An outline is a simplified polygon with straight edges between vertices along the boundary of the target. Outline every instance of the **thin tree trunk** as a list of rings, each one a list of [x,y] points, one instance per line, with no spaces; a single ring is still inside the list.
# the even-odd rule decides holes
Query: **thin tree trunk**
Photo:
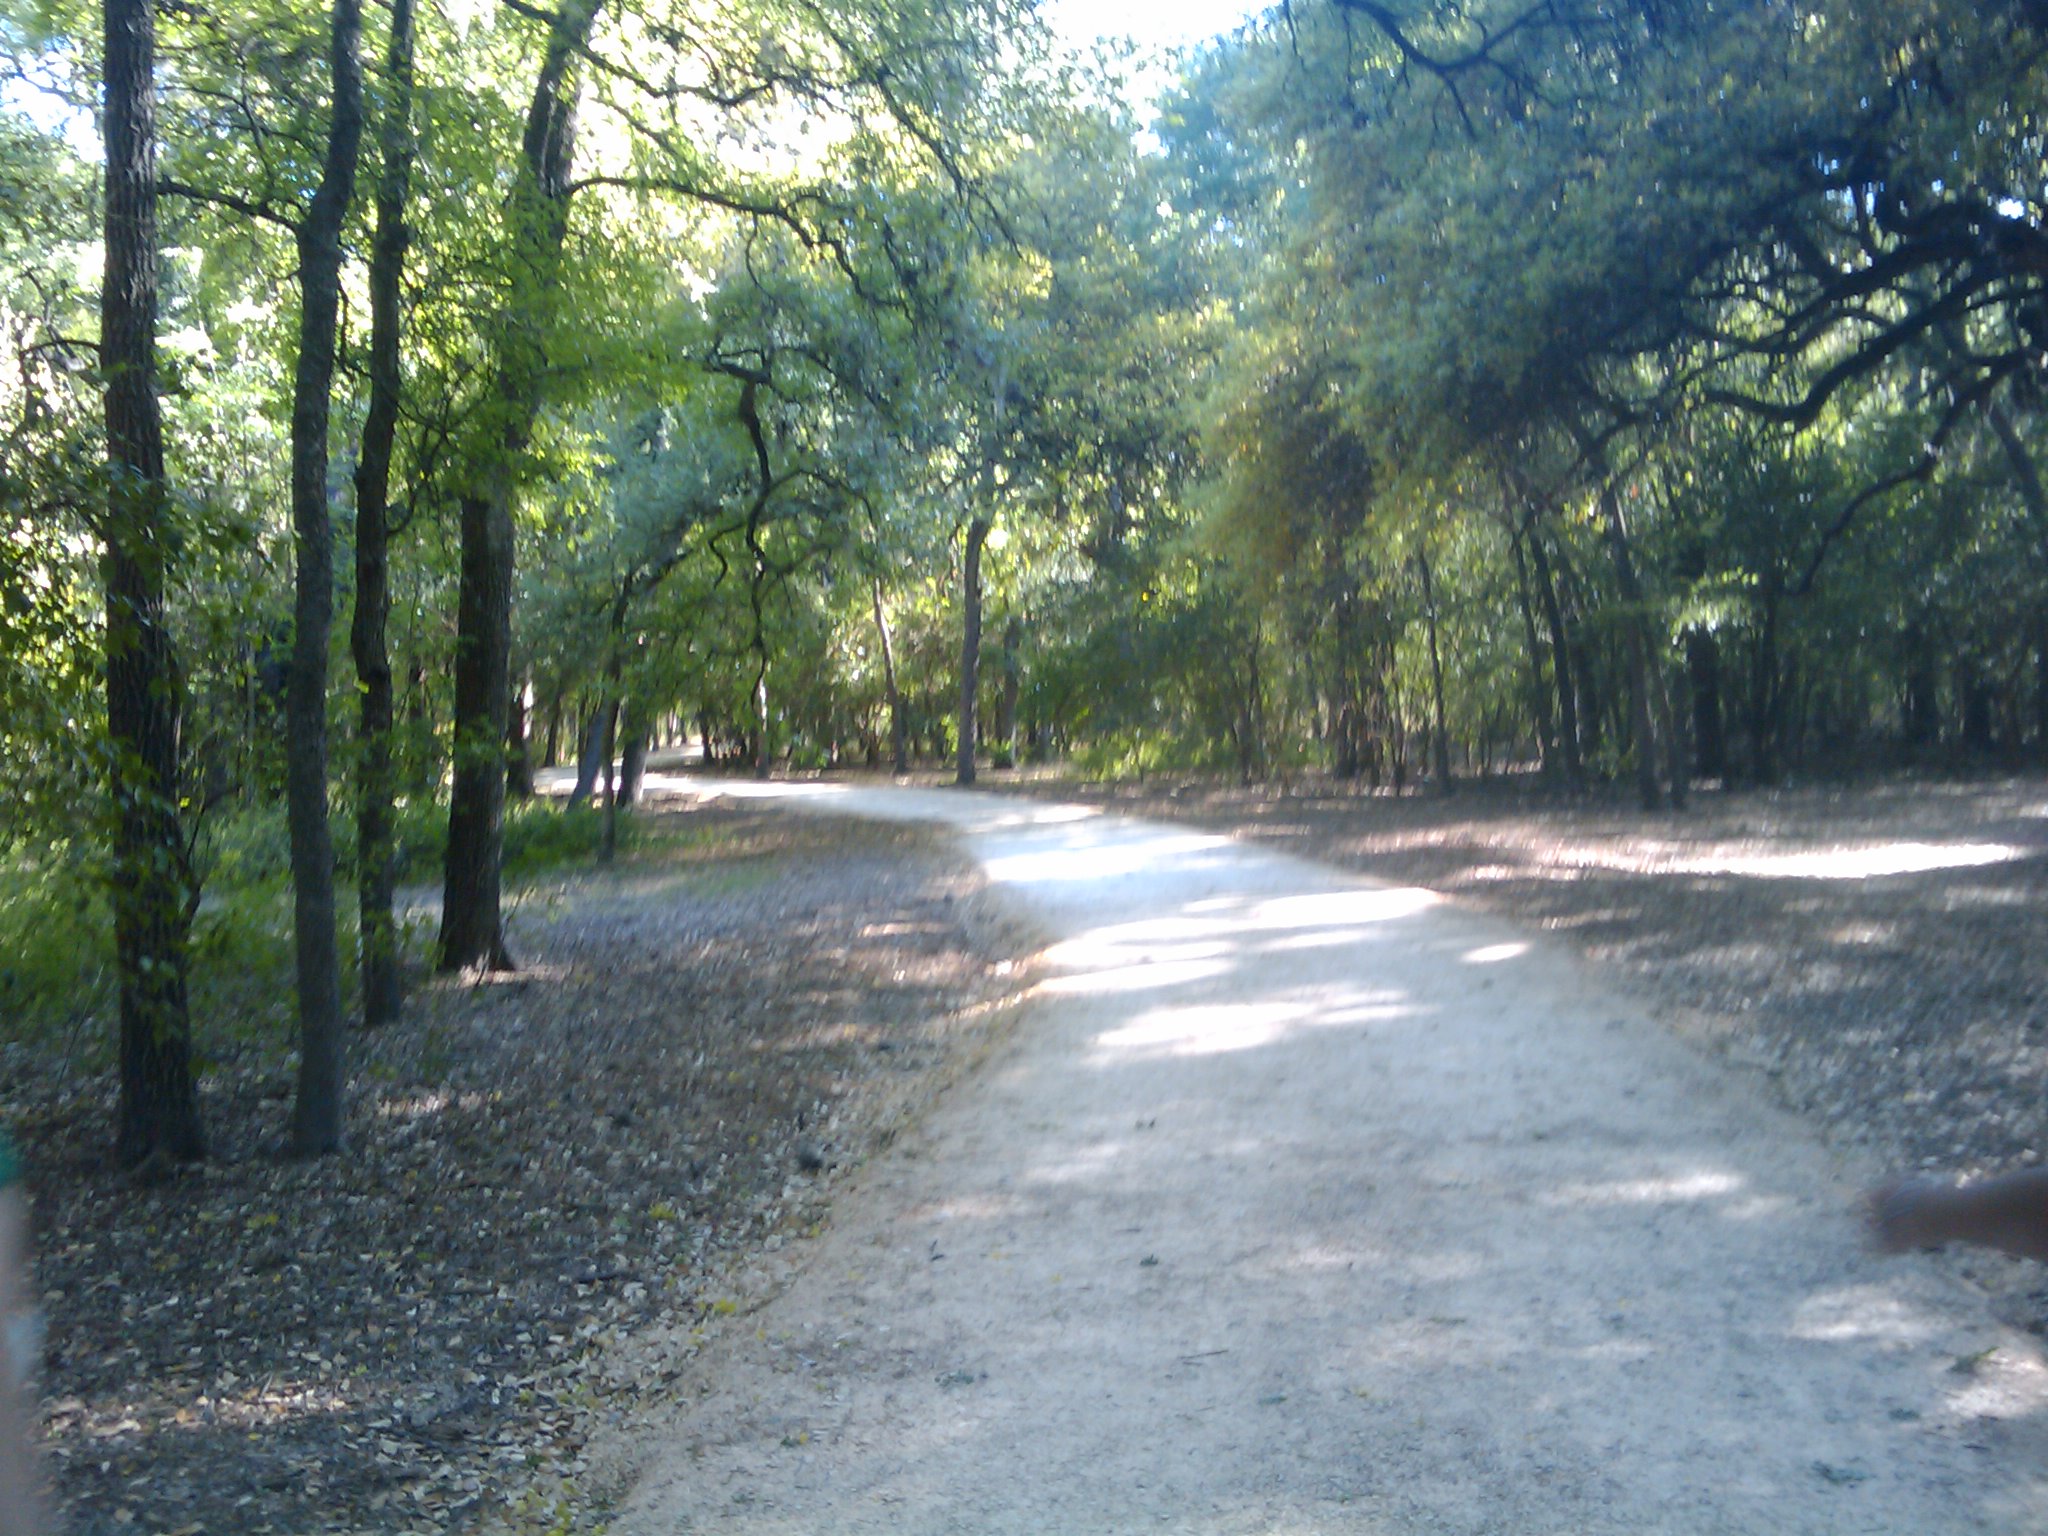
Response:
[[[599,863],[610,863],[615,856],[617,843],[618,783],[614,768],[618,728],[621,706],[619,697],[620,671],[615,660],[608,674],[607,702],[601,711],[603,730],[601,750],[604,815],[598,857]]]
[[[154,1156],[196,1160],[205,1153],[193,1073],[187,987],[188,937],[194,900],[178,806],[183,686],[167,624],[169,530],[162,421],[155,353],[158,288],[153,8],[149,0],[107,0],[103,8],[105,183],[101,348],[110,479],[102,570],[106,607],[106,689],[116,817],[109,870],[119,992],[120,1098],[117,1115],[117,1156],[129,1166]]]
[[[577,777],[567,803],[572,808],[589,801],[597,792],[605,761],[606,722],[610,705],[610,695],[607,691],[581,734]]]
[[[1522,618],[1529,676],[1530,699],[1536,721],[1543,775],[1548,785],[1555,790],[1562,777],[1552,690],[1544,674],[1543,648],[1536,620],[1526,552],[1520,531],[1510,531],[1510,547],[1516,574],[1518,607]]]
[[[513,281],[518,292],[495,321],[492,406],[497,428],[488,462],[481,466],[474,489],[460,498],[460,568],[455,676],[455,742],[439,965],[442,970],[514,968],[502,929],[501,892],[504,777],[502,756],[510,682],[510,626],[514,565],[513,523],[514,467],[523,454],[542,400],[546,319],[560,287],[573,164],[578,87],[575,69],[603,0],[573,0],[552,16],[546,50],[522,140],[523,159],[507,213],[506,252],[520,269]]]
[[[1018,708],[1021,690],[1021,669],[1020,654],[1024,628],[1019,620],[1011,618],[1005,627],[1003,641],[1001,690],[997,736],[1001,761],[998,766],[1009,768],[1016,766],[1018,755]]]
[[[502,934],[501,869],[505,790],[503,756],[509,698],[509,629],[513,574],[513,542],[509,483],[492,492],[460,498],[460,572],[458,588],[458,632],[454,668],[454,739],[439,967],[443,972],[473,968],[502,972],[515,968]],[[510,463],[501,461],[490,478],[510,482]]]
[[[956,784],[965,788],[976,782],[977,721],[983,600],[982,561],[987,538],[992,530],[997,481],[996,468],[1007,398],[1007,364],[997,365],[991,413],[993,433],[987,449],[983,480],[984,510],[971,519],[967,530],[963,578],[963,628],[956,767]]]
[[[1698,772],[1705,778],[1726,782],[1728,774],[1726,734],[1724,721],[1719,644],[1712,632],[1696,627],[1686,635],[1686,660],[1692,704],[1694,760]]]
[[[1597,494],[1623,608],[1623,628],[1630,697],[1630,711],[1639,797],[1645,810],[1659,810],[1665,803],[1657,763],[1658,740],[1653,724],[1651,665],[1645,632],[1643,591],[1634,566],[1625,517],[1611,482],[1603,482]]]
[[[650,723],[635,700],[629,696],[624,701],[619,796],[626,810],[636,808],[641,802],[650,747]]]
[[[530,726],[533,698],[533,686],[528,682],[515,687],[508,701],[508,721],[506,741],[506,794],[516,800],[530,800],[536,792],[534,766],[531,753]]]
[[[340,1150],[344,1136],[346,1066],[335,925],[334,857],[328,807],[326,698],[333,603],[333,538],[328,496],[328,433],[340,293],[341,229],[353,196],[362,125],[361,0],[334,0],[331,47],[332,106],[328,142],[321,180],[297,234],[301,306],[292,420],[291,489],[296,563],[294,639],[287,708],[287,798],[294,894],[300,1057],[291,1146],[298,1157],[324,1156]]]
[[[881,580],[876,577],[871,584],[873,611],[879,637],[884,673],[885,691],[890,720],[893,772],[898,775],[907,774],[909,765],[909,736],[905,705],[898,682],[893,651],[893,640],[884,605]]]
[[[1447,720],[1438,616],[1432,572],[1426,553],[1418,552],[1416,559],[1424,597],[1432,677],[1433,741],[1433,770],[1442,793],[1450,793],[1456,787],[1451,777],[1448,747]]]
[[[1576,676],[1579,670],[1572,653],[1570,639],[1549,558],[1539,532],[1532,521],[1528,530],[1528,547],[1550,637],[1550,652],[1559,713],[1558,735],[1568,791],[1575,795],[1584,792],[1585,780]]]
[[[370,391],[356,473],[355,605],[351,629],[351,648],[360,689],[357,826],[362,1007],[366,1026],[396,1021],[403,1006],[403,979],[395,910],[396,857],[393,750],[393,673],[389,653],[389,481],[401,395],[402,287],[405,254],[410,236],[405,220],[413,158],[413,0],[394,0],[387,56],[389,95],[380,134],[382,165],[376,196],[376,222],[368,277],[371,317],[369,372]]]
[[[976,783],[976,744],[978,696],[983,613],[982,553],[993,523],[986,516],[975,516],[969,523],[966,538],[963,578],[963,628],[958,725],[956,784],[966,787]]]

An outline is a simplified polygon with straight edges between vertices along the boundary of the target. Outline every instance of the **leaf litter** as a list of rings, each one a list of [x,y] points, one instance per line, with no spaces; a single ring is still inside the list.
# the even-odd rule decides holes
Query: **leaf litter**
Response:
[[[201,1089],[214,1160],[140,1181],[110,1167],[111,1087],[15,1057],[0,1101],[32,1167],[38,1271],[48,1329],[41,1381],[49,1462],[68,1530],[208,1533],[588,1530],[630,1469],[599,1449],[679,1372],[693,1339],[743,1320],[785,1274],[796,1245],[825,1220],[837,1184],[999,1037],[1026,948],[960,855],[918,829],[711,806],[660,812],[673,833],[612,870],[557,874],[520,893],[509,932],[522,972],[482,984],[423,982],[397,1026],[351,1035],[351,1151],[314,1164],[280,1156],[294,1076],[287,1052],[247,1047],[215,1066]]]

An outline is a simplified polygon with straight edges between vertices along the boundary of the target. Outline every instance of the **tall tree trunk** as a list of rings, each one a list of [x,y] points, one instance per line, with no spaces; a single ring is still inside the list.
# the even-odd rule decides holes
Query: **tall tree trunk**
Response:
[[[1584,792],[1585,777],[1577,677],[1581,670],[1577,665],[1549,557],[1538,529],[1531,523],[1528,530],[1528,546],[1550,639],[1551,662],[1559,712],[1558,734],[1568,790],[1575,795]]]
[[[1449,793],[1455,788],[1450,772],[1445,695],[1437,607],[1432,572],[1426,553],[1418,552],[1416,559],[1423,592],[1431,664],[1433,731],[1433,771],[1442,792]]]
[[[389,482],[401,396],[402,288],[405,256],[410,236],[405,218],[413,162],[414,0],[393,0],[387,56],[388,95],[379,133],[382,163],[376,194],[376,218],[368,278],[371,318],[368,401],[356,473],[355,601],[350,643],[360,689],[357,785],[357,826],[362,1008],[366,1026],[396,1021],[403,1005],[403,980],[395,906],[396,871],[393,674],[389,652]]]
[[[965,787],[976,782],[977,720],[983,609],[982,561],[987,538],[992,530],[997,488],[997,461],[1007,403],[1007,363],[997,364],[991,409],[992,433],[983,472],[984,510],[972,518],[967,531],[963,577],[963,630],[958,721],[956,784]]]
[[[976,783],[976,732],[983,614],[982,553],[993,523],[986,515],[972,518],[967,529],[963,576],[963,627],[958,724],[956,784],[965,787]]]
[[[439,968],[444,971],[480,968],[499,972],[515,968],[502,936],[501,870],[505,790],[503,758],[509,699],[509,630],[513,575],[513,538],[509,483],[498,491],[461,497],[457,638],[454,668],[454,737]],[[500,462],[490,478],[510,482],[510,462]]]
[[[589,800],[596,794],[605,764],[606,733],[611,694],[607,690],[581,734],[577,777],[568,800],[569,806],[573,808]]]
[[[301,306],[292,418],[291,489],[296,563],[294,639],[287,706],[287,801],[294,894],[300,1058],[292,1137],[293,1152],[303,1158],[339,1151],[344,1135],[346,1066],[335,925],[334,855],[328,808],[326,696],[333,602],[333,539],[328,488],[328,434],[340,292],[341,232],[353,195],[362,126],[361,0],[334,0],[330,54],[332,97],[329,136],[321,180],[297,232]]]
[[[1611,482],[1603,482],[1597,495],[1624,611],[1623,629],[1630,698],[1630,713],[1639,797],[1645,810],[1661,809],[1664,801],[1657,760],[1658,738],[1653,725],[1651,662],[1645,629],[1643,591],[1634,563],[1625,516]]]
[[[506,251],[516,269],[513,297],[495,323],[491,412],[496,428],[474,486],[460,501],[460,567],[455,675],[454,758],[439,965],[442,970],[514,968],[502,932],[501,879],[504,785],[502,755],[510,681],[510,622],[514,566],[512,510],[516,464],[526,448],[543,397],[547,320],[560,288],[573,164],[578,86],[575,69],[603,0],[571,0],[554,14],[522,141],[523,158],[508,209]]]
[[[153,7],[150,0],[107,0],[103,8],[105,183],[101,350],[110,477],[102,571],[106,608],[106,685],[115,817],[109,870],[119,992],[120,1067],[117,1154],[126,1165],[157,1155],[192,1160],[205,1154],[192,1067],[187,972],[192,883],[178,808],[183,685],[166,622],[167,563],[171,547],[155,342],[158,295]]]
[[[611,863],[616,853],[618,817],[618,781],[614,769],[621,705],[619,697],[619,674],[615,665],[610,675],[607,702],[601,712],[603,724],[602,759],[603,802],[603,819],[598,858],[599,863]]]
[[[1543,775],[1547,784],[1554,789],[1563,776],[1551,686],[1544,673],[1543,647],[1536,620],[1527,556],[1521,531],[1513,529],[1510,533],[1510,547],[1515,569],[1518,606],[1523,622],[1531,703],[1537,726]]]
[[[558,690],[553,693],[545,716],[543,766],[550,769],[560,766],[559,747],[564,704],[562,693]]]
[[[631,810],[641,803],[650,748],[650,722],[640,704],[629,695],[623,702],[622,710],[623,718],[619,797],[624,807]]]
[[[1023,624],[1013,616],[1005,626],[1003,640],[1001,687],[997,736],[1000,767],[1011,768],[1016,765],[1018,754],[1018,708],[1021,689],[1021,650],[1023,635]]]
[[[534,692],[529,681],[514,687],[508,702],[508,719],[506,741],[506,794],[516,800],[530,800],[536,793],[534,766],[531,753],[530,724]]]
[[[890,721],[893,772],[901,776],[909,771],[909,735],[905,704],[899,686],[894,659],[892,634],[886,615],[880,578],[874,578],[871,584],[873,611],[878,633],[884,672],[885,692]]]
[[[1711,631],[1695,628],[1686,633],[1686,659],[1692,699],[1694,762],[1703,778],[1727,781],[1728,763],[1723,704],[1719,644]]]

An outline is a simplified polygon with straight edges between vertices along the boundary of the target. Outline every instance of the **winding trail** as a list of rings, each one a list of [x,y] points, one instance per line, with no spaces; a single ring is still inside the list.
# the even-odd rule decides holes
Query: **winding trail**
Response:
[[[1911,1533],[2048,1531],[2048,1377],[2035,1344],[1988,1319],[1979,1297],[1936,1263],[1865,1254],[1851,1209],[1860,1178],[1743,1078],[1682,1047],[1557,947],[1414,890],[1386,888],[1225,839],[1081,810],[958,792],[676,780],[687,792],[778,796],[809,810],[946,824],[1054,943],[1018,1040],[854,1181],[784,1292],[691,1367],[697,1407],[675,1425],[613,1530],[634,1536],[1172,1532],[1193,1536],[1309,1536],[1313,1533]]]

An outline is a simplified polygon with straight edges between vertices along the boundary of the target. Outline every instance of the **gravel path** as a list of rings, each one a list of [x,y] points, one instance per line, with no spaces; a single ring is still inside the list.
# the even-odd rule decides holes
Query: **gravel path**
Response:
[[[867,1168],[785,1292],[692,1364],[693,1407],[660,1434],[665,1449],[614,1528],[625,1533],[1062,1532],[2015,1532],[2048,1529],[2048,1374],[2032,1341],[1997,1324],[1949,1269],[1865,1255],[1853,1220],[1853,1192],[1874,1169],[1847,1165],[1740,1076],[1684,1047],[1555,944],[1440,902],[1193,831],[949,792],[723,785],[832,811],[951,824],[991,878],[1054,938],[1038,1000],[1013,1049],[952,1095],[905,1146]]]

